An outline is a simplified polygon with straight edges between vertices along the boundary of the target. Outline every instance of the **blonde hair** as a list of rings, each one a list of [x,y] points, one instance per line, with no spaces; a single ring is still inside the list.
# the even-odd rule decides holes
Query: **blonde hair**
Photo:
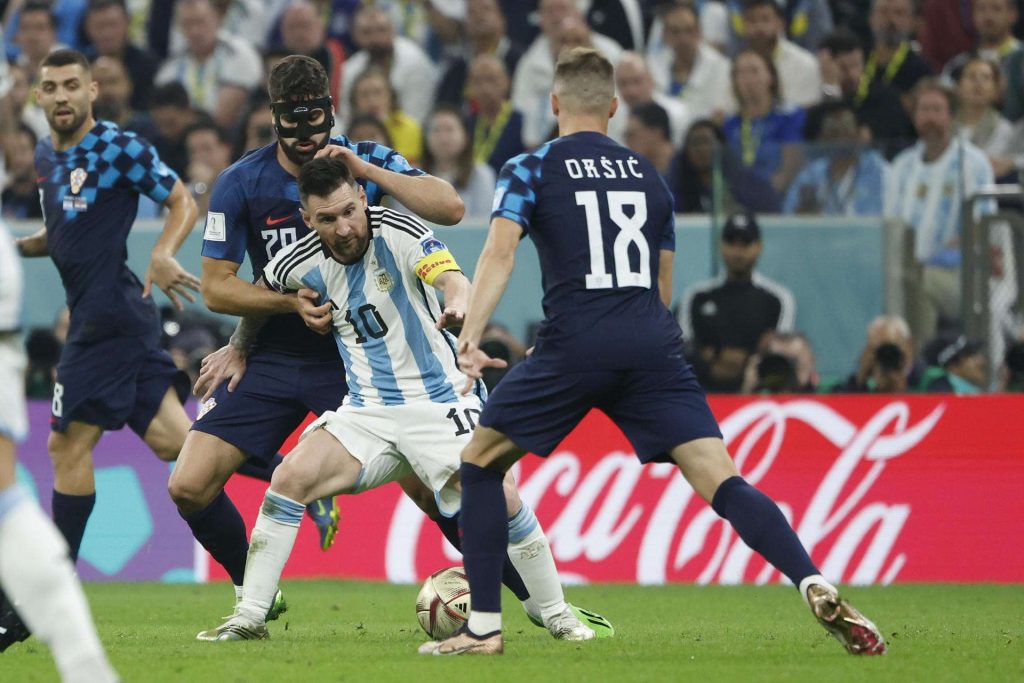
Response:
[[[614,69],[610,61],[598,50],[584,47],[575,47],[561,51],[555,68],[554,91],[562,107],[571,112],[594,114],[607,114],[614,95]]]

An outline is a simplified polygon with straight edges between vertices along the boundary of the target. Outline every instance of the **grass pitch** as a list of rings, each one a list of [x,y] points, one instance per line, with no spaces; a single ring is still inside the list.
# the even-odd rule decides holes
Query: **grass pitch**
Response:
[[[781,587],[605,586],[568,588],[569,600],[607,616],[619,631],[614,639],[576,643],[555,642],[546,632],[531,625],[516,602],[505,592],[505,656],[488,658],[419,657],[414,650],[426,638],[415,620],[414,603],[418,587],[335,581],[290,581],[282,585],[291,610],[271,626],[271,640],[251,643],[202,643],[194,640],[195,632],[218,625],[233,603],[228,585],[93,584],[86,588],[100,632],[112,660],[126,682],[177,681],[222,683],[257,681],[400,681],[404,683],[464,681],[532,683],[538,681],[842,681],[1024,681],[1024,586],[921,585],[846,589],[843,593],[883,629],[891,649],[886,657],[851,657],[815,623],[793,589]],[[54,681],[57,676],[45,648],[33,638],[0,655],[0,681]]]

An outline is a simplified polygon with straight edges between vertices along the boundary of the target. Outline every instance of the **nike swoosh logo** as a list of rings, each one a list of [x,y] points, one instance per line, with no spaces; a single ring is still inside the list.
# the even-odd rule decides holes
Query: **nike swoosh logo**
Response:
[[[47,177],[45,176],[38,176],[36,180],[37,184],[40,183],[41,183],[47,180]]]
[[[292,214],[284,217],[275,219],[268,216],[266,220],[266,225],[270,226],[278,224],[287,221],[292,218]]]

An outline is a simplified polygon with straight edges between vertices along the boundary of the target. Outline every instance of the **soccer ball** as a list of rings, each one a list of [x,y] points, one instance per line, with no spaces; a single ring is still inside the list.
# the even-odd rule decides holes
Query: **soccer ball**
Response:
[[[417,597],[416,604],[417,618],[421,626],[430,637],[436,640],[443,640],[454,634],[468,619],[471,607],[468,579],[463,567],[452,567],[437,572],[426,579]]]

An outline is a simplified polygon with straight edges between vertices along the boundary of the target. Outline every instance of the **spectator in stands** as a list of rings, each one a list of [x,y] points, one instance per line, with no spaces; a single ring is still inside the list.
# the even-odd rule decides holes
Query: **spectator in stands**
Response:
[[[833,30],[833,19],[828,0],[777,0],[785,35],[795,44],[810,52],[817,50],[821,40]],[[746,34],[743,16],[744,3],[739,0],[727,0],[729,11],[729,21],[730,33],[729,46],[730,52],[737,52],[742,46],[742,41]]]
[[[943,71],[943,76],[950,80],[955,80],[955,73],[971,59],[976,56],[992,61],[997,65],[1004,76],[1009,59],[1014,53],[1021,50],[1022,44],[1013,34],[1013,29],[1018,19],[1018,0],[971,0],[971,12],[977,39],[972,50],[963,52],[947,62]]]
[[[727,143],[740,157],[744,165],[771,182],[777,192],[783,193],[800,167],[802,134],[806,113],[802,108],[781,104],[778,76],[772,61],[753,49],[744,49],[733,60],[732,83],[740,111],[725,120],[724,132]]]
[[[909,319],[914,336],[919,340],[934,337],[941,317],[954,321],[960,316],[960,236],[962,232],[962,202],[980,187],[994,183],[992,167],[983,151],[953,131],[959,104],[955,92],[933,79],[925,79],[914,89],[912,116],[920,139],[915,146],[901,153],[893,162],[890,187],[886,198],[885,217],[904,222],[915,230],[915,256],[922,265],[921,292],[908,293]],[[988,202],[977,205],[980,212],[991,212],[996,207]]]
[[[187,166],[187,152],[184,142],[184,134],[186,129],[201,118],[196,110],[191,107],[187,91],[181,83],[173,82],[154,87],[149,112],[157,134],[151,141],[157,149],[161,159],[177,173],[184,176]]]
[[[413,163],[418,162],[422,155],[423,139],[421,127],[417,120],[399,108],[396,94],[389,80],[386,72],[376,67],[369,67],[355,78],[350,92],[351,98],[349,109],[353,115],[371,115],[381,120],[387,128],[395,149]]]
[[[625,132],[625,145],[633,151],[646,157],[654,166],[668,183],[670,170],[675,151],[670,136],[669,117],[665,110],[654,101],[631,108]]]
[[[902,317],[891,315],[880,315],[867,325],[865,343],[860,355],[857,370],[836,390],[844,392],[869,392],[892,393],[904,392],[918,387],[924,373],[924,367],[917,358],[910,327]]]
[[[1004,362],[999,371],[999,391],[1005,392],[1024,393],[1024,341],[1019,340],[1008,346],[1006,352]]]
[[[913,125],[901,100],[899,91],[880,80],[872,80],[865,76],[864,50],[858,37],[841,27],[825,38],[818,53],[826,99],[847,101],[854,106],[857,119],[860,123],[867,126],[875,143],[881,146],[890,157],[905,147],[915,136]],[[820,124],[811,118],[807,126],[814,131]]]
[[[13,42],[21,49],[15,62],[25,70],[29,83],[35,83],[39,74],[39,66],[43,59],[53,50],[64,47],[57,39],[57,19],[48,0],[28,0],[22,7]]]
[[[644,105],[654,103],[660,106],[669,118],[670,141],[677,146],[681,145],[691,119],[687,105],[680,100],[657,91],[651,74],[643,57],[635,52],[623,52],[615,69],[615,82],[619,105],[614,116],[609,120],[608,135],[620,143],[624,140],[628,120],[632,109]]]
[[[204,215],[208,209],[211,189],[217,176],[230,165],[232,160],[230,140],[222,128],[211,121],[192,124],[183,134],[188,157],[188,164],[185,176],[188,182],[188,187],[197,203],[200,215]]]
[[[54,384],[56,380],[56,369],[67,335],[70,323],[70,314],[67,306],[62,306],[55,318],[52,328],[35,328],[30,331],[26,340],[26,349],[28,364],[26,375],[26,396],[31,399],[50,400],[53,395]]]
[[[813,151],[821,155],[813,160],[799,173],[791,184],[785,198],[783,209],[786,213],[817,214],[840,216],[879,216],[883,214],[885,192],[889,184],[889,165],[879,153],[863,144],[852,103],[844,101],[828,101],[814,108],[820,124]]]
[[[362,141],[371,141],[394,148],[388,130],[381,120],[374,116],[364,114],[354,116],[347,128],[347,135],[351,140]]]
[[[2,189],[2,214],[5,219],[42,219],[42,211],[36,181],[34,158],[37,138],[33,130],[23,123],[19,123],[13,133],[7,136],[3,149],[6,163],[6,183]]]
[[[1007,119],[1014,123],[1019,123],[1024,116],[1024,50],[1018,50],[1011,54],[1007,60],[1005,69],[1006,79],[1006,87],[1003,96],[1003,105],[1002,112]]]
[[[863,78],[870,84],[879,83],[893,87],[903,95],[908,95],[919,80],[930,75],[933,71],[911,43],[919,21],[918,0],[874,0],[869,18],[873,39],[873,48],[868,57]]]
[[[144,109],[147,105],[159,66],[159,59],[152,53],[131,43],[129,39],[129,31],[130,19],[125,0],[90,0],[84,22],[84,31],[92,45],[86,54],[94,61],[99,57],[109,57],[120,61],[126,70],[131,84],[131,109],[138,111]]]
[[[273,116],[268,102],[265,100],[254,104],[246,115],[243,129],[244,135],[240,137],[232,156],[235,161],[246,152],[263,147],[275,142],[277,138],[273,123]]]
[[[960,109],[957,119],[957,126],[961,134],[987,154],[995,176],[999,178],[1013,174],[1017,171],[1012,153],[1015,133],[1013,125],[1003,117],[995,106],[1000,96],[1001,72],[996,62],[977,56],[963,61],[958,68],[952,72],[960,102]]]
[[[93,104],[93,112],[96,117],[114,122],[124,130],[128,130],[151,140],[158,134],[148,114],[134,110],[132,104],[132,85],[126,67],[120,59],[114,57],[102,56],[95,60],[92,67],[92,76],[98,87],[97,97]]]
[[[417,122],[422,122],[432,108],[438,74],[437,69],[423,50],[409,38],[397,35],[394,23],[390,14],[379,7],[363,7],[356,16],[354,37],[361,50],[347,60],[344,71],[342,89],[341,125],[345,126],[351,114],[348,104],[357,78],[370,67],[375,67],[386,75],[396,95],[396,106],[407,113]]]
[[[733,214],[722,229],[720,249],[726,272],[718,278],[694,285],[684,293],[678,316],[685,340],[691,345],[691,358],[704,390],[736,392],[740,389],[749,356],[755,352],[764,334],[773,330],[791,332],[795,323],[796,308],[793,296],[787,288],[755,272],[757,262],[763,250],[760,227],[752,214]]]
[[[293,0],[285,9],[280,18],[280,43],[284,53],[305,55],[317,60],[324,68],[328,75],[331,94],[335,102],[340,101],[341,89],[342,67],[346,58],[345,48],[338,40],[328,36],[324,17],[313,3],[306,0]]]
[[[466,98],[473,99],[469,94],[471,74],[471,66],[483,57],[491,57],[501,61],[505,72],[504,79],[507,84],[524,50],[523,46],[511,40],[506,34],[506,21],[497,0],[468,0],[466,4],[466,20],[465,27],[466,41],[461,54],[452,60],[440,80],[437,95],[437,102],[461,107]],[[470,111],[477,112],[471,104]],[[508,88],[506,84],[506,99]]]
[[[661,8],[660,15],[663,27],[663,38],[666,48],[654,53],[649,59],[651,75],[660,91],[683,101],[687,106],[693,118],[714,118],[720,123],[726,115],[735,112],[736,105],[730,84],[730,62],[714,48],[703,40],[699,17],[693,4],[679,0],[673,0]]]
[[[467,217],[487,220],[493,202],[496,180],[494,171],[485,163],[474,160],[471,138],[458,109],[448,105],[438,105],[428,118],[426,126],[426,142],[421,167],[426,172],[447,181],[453,185],[465,203],[465,213]]]
[[[765,334],[756,352],[750,356],[746,366],[741,394],[760,393],[814,393],[817,389],[820,378],[816,366],[816,358],[807,335],[800,332],[782,332],[774,330]]]
[[[499,358],[506,361],[507,366],[503,368],[488,368],[484,370],[482,378],[488,391],[492,391],[513,366],[517,364],[527,356],[527,350],[524,344],[518,339],[505,327],[498,323],[490,322],[484,330],[479,347],[492,358]]]
[[[12,118],[20,121],[30,127],[38,138],[49,135],[49,127],[44,113],[40,107],[34,103],[32,96],[32,87],[25,69],[15,64],[9,64],[9,73],[11,84],[10,92],[7,96]]]
[[[720,211],[729,214],[744,211],[754,213],[778,213],[781,203],[779,197],[770,182],[744,166],[740,159],[725,143],[724,133],[712,120],[702,119],[693,123],[688,132],[682,149],[673,161],[669,183],[675,202],[675,210],[680,213],[704,213]],[[721,196],[714,197],[716,172],[721,174]],[[716,155],[719,163],[716,169]]]
[[[956,336],[945,335],[932,340],[926,347],[924,354],[929,363],[921,384],[922,390],[929,393],[953,393],[959,395],[969,395],[983,393],[988,383],[984,342],[969,340],[962,335]]]
[[[541,33],[529,47],[520,60],[513,77],[512,100],[514,107],[522,113],[524,118],[523,143],[528,148],[535,147],[548,138],[555,122],[554,116],[550,110],[550,92],[554,74],[555,59],[564,45],[564,34],[586,25],[574,0],[539,0],[539,18]],[[614,65],[623,50],[613,39],[591,32],[588,38],[593,47],[601,51]]]
[[[224,15],[214,0],[176,0],[176,22],[185,37],[186,49],[166,61],[157,73],[156,84],[162,85],[174,82],[183,84],[193,106],[210,114],[217,123],[233,130],[239,119],[251,91],[260,85],[263,75],[259,55],[247,41],[219,29]]]
[[[742,15],[746,48],[754,50],[773,63],[779,79],[779,100],[786,104],[806,107],[817,103],[821,98],[821,80],[817,60],[812,53],[789,41],[785,36],[785,24],[781,9],[775,0],[742,0]]]
[[[514,108],[509,97],[510,80],[503,61],[496,56],[484,54],[475,58],[470,68],[467,84],[467,93],[474,112],[467,123],[473,134],[473,153],[475,161],[487,163],[497,174],[507,160],[525,151],[522,141],[523,116]]]

